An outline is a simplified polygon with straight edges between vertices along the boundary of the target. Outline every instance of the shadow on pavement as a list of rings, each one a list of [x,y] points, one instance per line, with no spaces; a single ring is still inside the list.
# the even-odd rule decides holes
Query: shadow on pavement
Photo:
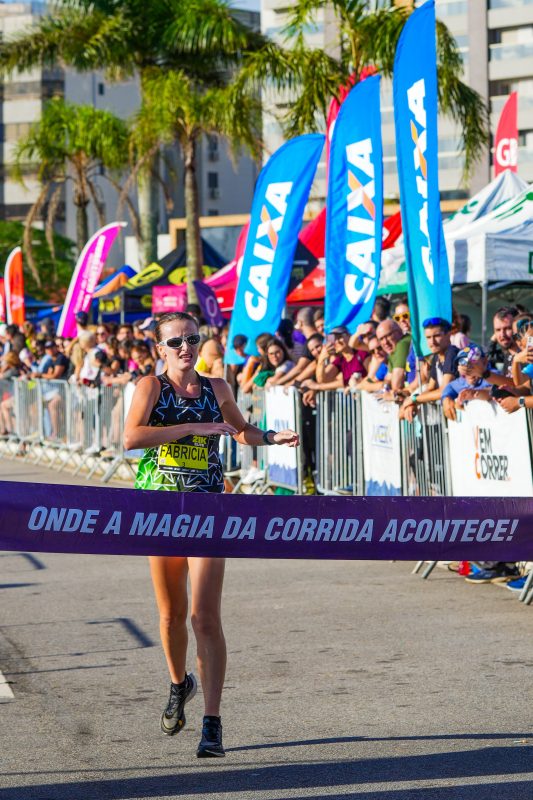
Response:
[[[226,753],[265,749],[295,747],[305,747],[315,745],[369,742],[437,741],[456,740],[490,740],[503,739],[524,740],[533,739],[533,732],[527,733],[476,733],[410,736],[386,737],[370,737],[366,736],[340,737],[265,743],[226,748]]]
[[[489,747],[481,749],[425,755],[337,761],[318,763],[268,765],[239,769],[227,762],[216,761],[203,764],[203,768],[192,772],[178,772],[164,775],[64,783],[51,783],[0,789],[0,800],[126,800],[151,797],[165,798],[189,796],[204,798],[213,795],[242,792],[244,800],[253,792],[266,791],[276,792],[292,789],[328,788],[331,796],[344,800],[407,800],[412,797],[420,800],[522,800],[533,795],[533,781],[477,785],[414,789],[391,789],[348,793],[332,795],[331,788],[361,784],[389,784],[403,781],[430,780],[452,780],[456,782],[468,778],[525,774],[532,771],[533,747],[516,747]]]

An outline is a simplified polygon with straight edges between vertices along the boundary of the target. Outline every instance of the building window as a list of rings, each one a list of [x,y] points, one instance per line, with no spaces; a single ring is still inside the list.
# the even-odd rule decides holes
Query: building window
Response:
[[[219,192],[218,173],[214,172],[208,172],[207,177],[208,195],[210,199],[217,199],[219,196]]]
[[[99,82],[98,85],[98,95],[103,96],[105,93],[105,84],[101,82]]]
[[[208,209],[207,211],[207,215],[210,216],[217,216],[219,215],[219,211],[216,209]]]
[[[207,150],[208,160],[212,162],[219,160],[219,143],[217,135],[207,135]]]

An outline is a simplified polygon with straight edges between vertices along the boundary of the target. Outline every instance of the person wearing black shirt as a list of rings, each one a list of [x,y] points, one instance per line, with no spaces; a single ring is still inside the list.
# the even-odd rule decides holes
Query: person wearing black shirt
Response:
[[[408,397],[401,406],[402,416],[411,421],[416,412],[416,408],[419,404],[434,402],[440,400],[442,391],[447,384],[457,376],[455,361],[459,349],[450,344],[451,325],[447,320],[437,317],[424,320],[423,325],[427,344],[432,354],[430,366],[430,376],[427,389],[419,394]]]

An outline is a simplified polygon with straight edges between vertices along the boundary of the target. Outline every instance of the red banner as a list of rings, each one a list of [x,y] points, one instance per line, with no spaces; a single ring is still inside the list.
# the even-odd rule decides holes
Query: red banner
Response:
[[[23,271],[22,252],[20,247],[16,247],[9,255],[6,264],[4,274],[5,299],[7,322],[21,326],[25,322],[25,317],[24,284]]]
[[[517,173],[518,143],[517,104],[517,92],[512,92],[502,110],[497,128],[494,144],[494,159],[495,177],[507,169]]]

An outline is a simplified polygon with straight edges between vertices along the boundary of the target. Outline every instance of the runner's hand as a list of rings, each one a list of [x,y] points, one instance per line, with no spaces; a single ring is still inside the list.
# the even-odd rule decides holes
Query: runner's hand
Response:
[[[200,436],[217,435],[229,435],[233,436],[238,433],[237,429],[225,422],[221,423],[199,423],[191,426],[191,434]]]
[[[272,438],[272,441],[277,445],[286,445],[290,447],[295,447],[299,446],[300,442],[299,434],[291,430],[285,430],[276,433]]]

